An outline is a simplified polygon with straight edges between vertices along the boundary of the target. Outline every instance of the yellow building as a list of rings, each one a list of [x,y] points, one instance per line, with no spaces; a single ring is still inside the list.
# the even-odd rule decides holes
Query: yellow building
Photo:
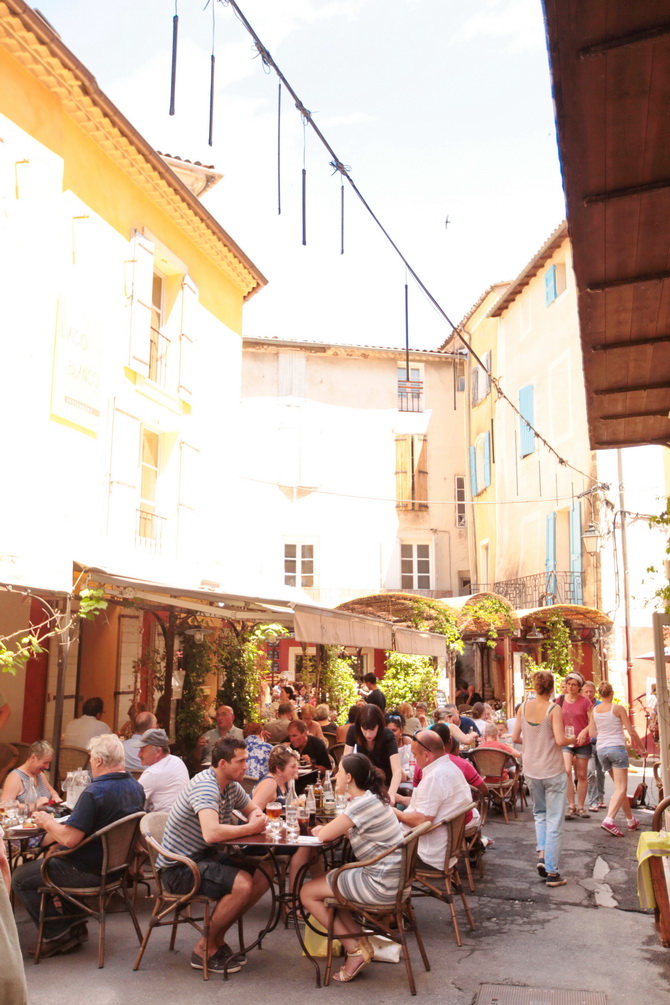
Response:
[[[200,585],[225,534],[228,499],[235,495],[222,453],[222,431],[234,427],[240,395],[242,304],[265,284],[263,276],[195,196],[219,177],[213,171],[161,157],[110,102],[91,75],[36,12],[17,0],[0,1],[0,263],[3,279],[0,319],[2,366],[3,491],[0,506],[0,583],[69,592],[75,563],[118,570],[127,576]],[[125,716],[133,663],[140,652],[142,625],[139,613],[113,607],[84,634],[80,653],[73,646],[68,670],[66,719],[75,712],[74,694],[103,696],[109,723]],[[18,739],[22,724],[40,717],[23,699],[37,680],[53,698],[54,652],[42,668],[29,664],[26,682],[3,675],[1,688],[12,704],[12,735]],[[43,618],[19,593],[0,593],[0,634],[7,635]],[[48,705],[37,732],[48,735]]]

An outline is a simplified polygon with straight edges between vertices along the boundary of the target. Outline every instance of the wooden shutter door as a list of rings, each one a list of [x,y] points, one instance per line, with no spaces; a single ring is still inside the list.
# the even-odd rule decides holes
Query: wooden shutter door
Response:
[[[149,377],[149,372],[153,274],[154,268],[154,244],[138,231],[134,231],[132,239],[132,258],[129,264],[131,279],[129,294],[130,324],[129,367],[145,377]]]
[[[139,419],[116,408],[113,415],[112,443],[110,472],[108,534],[126,546],[132,546],[135,540],[137,527],[137,510],[139,506],[140,458],[140,439],[141,425]]]
[[[396,465],[395,469],[396,485],[396,509],[411,509],[412,491],[410,436],[399,436],[395,438],[396,452]]]
[[[555,512],[547,514],[546,521],[546,539],[545,562],[546,577],[545,578],[545,590],[548,595],[546,598],[546,605],[549,606],[556,602],[557,598],[556,557],[556,535],[557,517]]]
[[[428,509],[428,473],[427,450],[427,437],[424,435],[417,435],[413,437],[414,469],[414,508],[423,510]]]
[[[574,500],[569,513],[570,547],[570,569],[572,576],[572,595],[571,602],[577,604],[583,604],[582,575],[582,539],[581,508],[579,500]]]

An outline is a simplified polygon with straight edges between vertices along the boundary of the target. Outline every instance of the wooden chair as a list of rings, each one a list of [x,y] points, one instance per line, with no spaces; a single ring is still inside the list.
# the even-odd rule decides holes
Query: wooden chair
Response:
[[[18,762],[18,752],[16,747],[11,744],[2,742],[0,745],[0,786],[4,784],[5,778]]]
[[[468,812],[475,804],[470,805],[447,819],[430,827],[431,831],[443,826],[447,831],[447,837],[444,864],[441,869],[418,865],[415,872],[415,886],[414,891],[416,896],[431,896],[446,902],[449,906],[455,939],[458,946],[463,946],[454,903],[453,889],[460,895],[469,925],[470,929],[474,930],[474,921],[461,882],[457,867],[464,846],[465,838],[466,817]]]
[[[329,910],[327,933],[327,955],[324,985],[329,985],[332,968],[332,941],[340,936],[333,930],[338,909],[347,910],[361,918],[364,928],[373,930],[401,946],[411,993],[416,996],[416,989],[406,937],[406,924],[414,932],[425,969],[429,972],[430,966],[416,921],[411,901],[416,865],[417,846],[419,838],[433,826],[428,822],[413,829],[400,844],[365,862],[356,861],[344,864],[331,875],[332,896],[323,901]],[[391,904],[360,904],[349,900],[340,889],[338,880],[345,871],[375,864],[399,848],[401,849],[401,872],[395,899]]]
[[[339,764],[344,752],[345,743],[334,743],[329,749],[329,755],[335,765],[335,769],[339,769]]]
[[[146,932],[140,939],[140,948],[133,967],[134,972],[138,970],[153,928],[171,926],[172,930],[169,949],[174,950],[178,924],[189,924],[204,938],[205,946],[203,957],[203,980],[209,980],[207,962],[209,947],[208,937],[211,914],[217,901],[200,894],[201,875],[195,862],[189,858],[167,851],[162,844],[168,814],[164,812],[151,812],[144,816],[140,825],[142,836],[146,844],[156,886],[155,901]],[[192,873],[193,883],[188,893],[172,893],[164,889],[156,863],[159,854],[170,860],[187,866]],[[193,916],[192,909],[195,905],[202,909],[202,915]]]
[[[16,748],[18,756],[17,762],[19,765],[23,763],[28,759],[30,752],[30,744],[13,741],[12,745]]]
[[[85,749],[80,747],[64,745],[59,748],[58,757],[58,778],[61,785],[65,779],[68,772],[87,768],[89,761],[89,752]]]
[[[85,921],[91,918],[99,922],[98,959],[98,968],[104,967],[105,953],[105,928],[107,908],[113,895],[120,894],[131,916],[139,942],[143,941],[142,935],[127,887],[127,877],[140,824],[145,813],[139,812],[124,817],[90,835],[73,849],[59,849],[54,847],[45,858],[41,867],[42,879],[38,935],[34,963],[39,964],[43,943],[45,922],[62,919],[62,914],[46,915],[47,904],[56,897],[73,905],[79,910],[75,913],[68,914],[68,918]],[[54,863],[67,857],[93,842],[100,842],[102,846],[102,865],[100,871],[100,884],[96,887],[74,887],[61,885],[52,873]]]
[[[489,791],[489,805],[494,804],[503,812],[505,823],[508,823],[508,807],[512,809],[514,816],[516,817],[517,780],[515,775],[511,773],[507,780],[503,780],[504,772],[507,765],[516,767],[516,760],[504,751],[491,747],[478,747],[470,755],[470,759],[480,775],[485,778]]]
[[[488,797],[477,790],[471,788],[472,797],[479,814],[479,821],[478,825],[465,832],[461,852],[461,857],[464,863],[470,891],[475,892],[472,867],[476,865],[480,881],[483,878],[484,873],[483,864],[484,846],[482,842],[482,832],[486,821],[488,804]]]

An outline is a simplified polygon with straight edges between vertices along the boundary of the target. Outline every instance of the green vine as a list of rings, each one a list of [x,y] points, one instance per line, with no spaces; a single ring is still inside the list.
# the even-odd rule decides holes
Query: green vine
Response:
[[[188,628],[197,627],[190,619],[181,623],[178,630],[182,636],[181,648],[184,677],[182,693],[176,718],[176,733],[185,755],[193,754],[198,738],[211,726],[207,715],[208,698],[204,688],[205,681],[214,668],[213,662],[214,646],[205,638],[197,643],[193,635],[183,634]]]
[[[358,697],[358,690],[352,666],[351,660],[340,655],[342,649],[332,646],[324,647],[326,657],[322,666],[321,681],[321,692],[320,697],[329,704],[330,708],[338,712],[338,723],[342,725],[347,721],[349,707],[355,703]]]
[[[650,526],[668,529],[670,528],[670,496],[666,500],[666,508],[658,517],[652,516],[649,521]],[[666,580],[663,586],[659,587],[655,592],[654,596],[662,603],[666,615],[670,616],[670,580]],[[666,542],[665,554],[670,557],[670,536]],[[658,569],[653,566],[647,567],[647,572],[653,574],[658,574]]]
[[[429,705],[433,702],[439,678],[439,671],[435,661],[432,657],[403,654],[389,651],[386,655],[386,671],[381,685],[387,700],[387,708],[393,708],[402,702],[426,701]]]
[[[507,603],[499,597],[491,596],[486,596],[467,604],[463,609],[463,616],[468,615],[473,619],[482,621],[488,624],[486,644],[489,648],[495,648],[499,635],[499,629],[512,631],[515,626],[514,618]]]
[[[271,623],[255,625],[244,624],[239,630],[235,629],[221,634],[215,644],[216,649],[215,662],[219,677],[219,685],[216,698],[217,705],[226,704],[232,707],[238,724],[259,718],[259,701],[263,679],[269,671],[269,661],[265,647],[266,641],[288,636],[288,631],[283,625]]]
[[[554,674],[557,678],[562,679],[573,669],[572,662],[572,649],[570,639],[570,631],[563,618],[558,613],[550,616],[547,622],[548,635],[541,645],[541,651],[544,650],[544,660],[538,664],[529,654],[523,654],[526,683],[529,684],[533,674],[540,670],[547,670]]]
[[[443,607],[426,598],[412,597],[412,605],[411,626],[419,631],[429,631],[444,635],[448,648],[459,653],[464,651],[464,643],[454,615]]]

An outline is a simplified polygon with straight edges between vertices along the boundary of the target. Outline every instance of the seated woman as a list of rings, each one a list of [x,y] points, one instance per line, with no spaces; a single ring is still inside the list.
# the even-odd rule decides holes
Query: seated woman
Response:
[[[411,738],[405,734],[405,718],[397,709],[385,715],[386,726],[392,733],[396,740],[401,767],[403,774],[403,781],[413,782],[414,765],[411,762]]]
[[[298,752],[288,746],[276,745],[269,756],[268,773],[253,790],[252,800],[264,812],[269,802],[279,802],[285,808],[290,782],[298,778],[299,758]],[[293,882],[297,871],[310,855],[311,849],[303,848],[292,850],[288,848],[287,853],[292,854],[289,869],[289,888],[293,889]],[[311,866],[312,876],[320,875],[322,871],[320,860]]]
[[[353,853],[359,861],[373,858],[400,843],[403,837],[402,829],[390,805],[382,774],[363,754],[350,754],[342,757],[336,778],[336,793],[349,793],[351,799],[345,811],[327,824],[313,828],[312,833],[324,840],[332,840],[343,835],[348,835]],[[339,877],[338,887],[347,898],[361,904],[393,904],[400,878],[401,850],[397,848],[375,865],[348,870]],[[362,935],[361,929],[348,911],[338,910],[334,929],[346,950],[346,962],[334,979],[339,982],[349,982],[373,959],[374,953],[368,939]],[[325,899],[332,896],[329,874],[303,885],[300,898],[305,908],[326,928],[328,921],[328,911],[324,904]]]
[[[472,707],[469,714],[474,723],[477,730],[481,737],[483,735],[486,722],[484,715],[485,711],[485,707],[483,702],[476,702]]]
[[[304,703],[300,711],[300,717],[307,727],[309,734],[316,737],[321,740],[324,740],[323,732],[320,725],[314,721],[315,717],[315,707],[308,703]]]
[[[402,780],[402,770],[396,741],[392,731],[385,726],[383,713],[377,705],[368,704],[359,711],[355,724],[348,731],[345,743],[344,755],[355,753],[365,754],[375,766],[382,770],[390,801],[394,802],[398,787]]]
[[[337,726],[335,722],[331,721],[331,715],[329,706],[324,703],[316,705],[314,712],[314,721],[316,725],[320,726],[325,739],[325,734],[331,734],[333,738],[337,735]]]
[[[247,722],[243,729],[243,737],[245,741],[247,750],[247,762],[246,775],[258,781],[268,773],[268,760],[272,750],[272,744],[262,740],[263,724],[255,722]]]
[[[31,744],[27,760],[8,774],[2,791],[2,800],[17,800],[21,802],[26,802],[31,786],[36,794],[36,807],[40,807],[49,802],[60,803],[62,799],[49,783],[44,774],[50,767],[53,754],[53,749],[47,741],[41,740]]]
[[[405,718],[405,730],[412,735],[422,728],[419,718],[416,715],[413,706],[407,702],[403,702],[398,705],[398,710]]]

